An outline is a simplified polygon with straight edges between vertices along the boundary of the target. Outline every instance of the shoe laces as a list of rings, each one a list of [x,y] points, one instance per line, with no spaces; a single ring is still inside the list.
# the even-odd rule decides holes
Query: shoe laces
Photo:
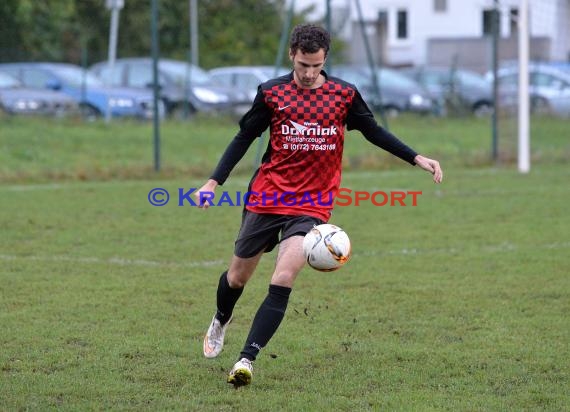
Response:
[[[220,342],[222,334],[223,334],[223,327],[218,319],[214,319],[211,332],[209,337],[211,341],[217,344]]]
[[[243,364],[251,371],[253,368],[253,361],[250,360],[246,358],[243,358],[239,361]]]

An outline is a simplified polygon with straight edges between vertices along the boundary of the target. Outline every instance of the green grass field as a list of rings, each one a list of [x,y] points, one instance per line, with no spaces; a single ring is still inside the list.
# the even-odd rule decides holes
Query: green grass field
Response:
[[[255,311],[265,295],[275,254],[267,254],[239,301],[222,356],[211,361],[202,357],[201,342],[214,310],[217,281],[231,255],[241,209],[227,206],[201,210],[188,206],[178,207],[174,200],[164,207],[152,207],[146,198],[151,188],[164,187],[175,197],[177,189],[198,187],[236,129],[232,123],[205,121],[164,125],[163,172],[152,174],[151,125],[135,123],[93,124],[8,120],[0,131],[0,410],[47,410],[324,411],[396,410],[433,411],[570,411],[570,215],[570,176],[567,122],[551,120],[533,123],[533,168],[529,175],[519,175],[511,161],[513,140],[502,142],[499,166],[488,164],[488,123],[483,120],[400,119],[390,127],[421,152],[442,159],[446,181],[435,186],[428,175],[401,162],[389,160],[359,137],[347,142],[343,187],[355,190],[421,190],[417,207],[376,207],[370,204],[337,208],[331,221],[343,227],[351,237],[354,255],[350,262],[338,272],[324,274],[305,268],[299,277],[282,326],[256,362],[252,386],[235,390],[224,381],[243,344]],[[257,148],[253,148],[224,188],[230,192],[245,189]]]

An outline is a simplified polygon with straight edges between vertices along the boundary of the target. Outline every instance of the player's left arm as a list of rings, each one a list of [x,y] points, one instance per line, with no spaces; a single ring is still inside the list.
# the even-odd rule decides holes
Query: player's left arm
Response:
[[[443,173],[440,164],[437,160],[431,159],[418,154],[414,159],[415,164],[427,171],[433,175],[433,181],[436,183],[441,183],[443,178]]]
[[[368,141],[398,157],[431,173],[435,183],[441,183],[443,176],[442,170],[438,161],[433,159],[428,158],[419,154],[391,133],[380,126],[376,121],[372,113],[357,90],[348,114],[346,123],[348,130],[355,129],[360,131]]]
[[[346,119],[346,124],[347,130],[359,130],[365,138],[373,144],[415,166],[414,158],[419,154],[408,146],[391,133],[379,125],[376,121],[373,114],[357,90],[355,90],[355,94],[350,105]]]

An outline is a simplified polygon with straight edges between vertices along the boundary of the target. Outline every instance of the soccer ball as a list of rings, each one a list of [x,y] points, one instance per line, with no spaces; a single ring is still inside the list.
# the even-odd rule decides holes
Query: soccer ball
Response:
[[[340,227],[330,224],[323,224],[315,226],[305,235],[303,243],[303,249],[307,263],[313,268],[319,271],[327,272],[337,270],[349,260],[351,253],[351,245],[349,237]]]

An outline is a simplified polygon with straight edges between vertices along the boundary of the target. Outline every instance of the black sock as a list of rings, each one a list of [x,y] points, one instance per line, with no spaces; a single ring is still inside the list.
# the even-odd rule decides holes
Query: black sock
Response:
[[[216,317],[220,322],[223,325],[229,321],[236,303],[240,297],[245,287],[234,289],[230,287],[227,278],[227,270],[220,277],[217,293],[217,310]]]
[[[270,285],[268,294],[258,310],[256,314],[244,347],[240,357],[254,361],[256,357],[261,349],[268,343],[278,328],[284,316],[287,306],[291,288],[275,285]]]

